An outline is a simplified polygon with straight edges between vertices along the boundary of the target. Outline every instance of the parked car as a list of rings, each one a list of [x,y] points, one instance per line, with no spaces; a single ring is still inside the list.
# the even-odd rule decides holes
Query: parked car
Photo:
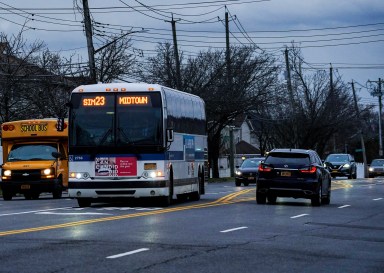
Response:
[[[258,169],[260,162],[266,158],[263,157],[259,157],[261,158],[249,158],[244,160],[241,165],[236,171],[235,174],[235,185],[240,187],[243,182],[244,186],[248,186],[250,182],[255,183],[257,182]]]
[[[373,178],[377,176],[381,176],[384,175],[384,159],[373,159],[370,165],[369,164],[368,173],[369,178]]]
[[[329,154],[326,158],[324,162],[324,166],[329,168],[332,177],[341,176],[345,176],[349,179],[356,179],[357,175],[357,168],[356,163],[353,156],[350,154],[341,153],[339,154]]]
[[[294,149],[272,149],[268,154],[263,162],[259,166],[259,173],[256,188],[256,200],[258,204],[265,204],[267,200],[272,204],[276,203],[277,197],[284,197],[303,198],[310,199],[312,206],[319,206],[322,204],[329,204],[331,196],[331,176],[327,168],[323,166],[322,162],[318,154],[314,150]]]

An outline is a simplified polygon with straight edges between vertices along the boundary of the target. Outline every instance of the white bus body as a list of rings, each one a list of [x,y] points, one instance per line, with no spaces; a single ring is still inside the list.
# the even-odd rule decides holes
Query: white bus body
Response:
[[[68,192],[70,197],[78,200],[79,206],[89,206],[93,202],[97,202],[112,198],[124,198],[157,197],[163,206],[168,206],[173,198],[187,198],[198,200],[204,192],[207,181],[207,141],[205,108],[204,101],[197,96],[158,85],[123,83],[82,85],[71,93],[69,121],[69,181]]]

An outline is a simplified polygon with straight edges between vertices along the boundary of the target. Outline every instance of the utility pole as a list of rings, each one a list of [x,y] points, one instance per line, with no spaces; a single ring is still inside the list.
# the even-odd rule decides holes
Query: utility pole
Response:
[[[331,64],[330,65],[330,91],[333,96],[334,87],[333,86],[333,68]]]
[[[291,78],[290,67],[288,51],[287,47],[285,50],[286,74],[287,82],[288,93],[289,92],[290,103],[292,111],[292,126],[293,132],[294,148],[297,148],[297,134],[296,119],[295,112],[293,91]]]
[[[88,51],[89,64],[90,74],[90,82],[93,83],[97,83],[96,76],[95,60],[94,55],[94,50],[92,36],[92,27],[90,15],[89,11],[88,0],[82,0],[83,4],[84,16],[84,22],[86,35]]]
[[[232,82],[231,63],[230,51],[229,32],[229,16],[227,10],[225,13],[225,21],[226,39],[226,56],[227,74],[227,79],[228,91],[231,92],[232,86]]]
[[[176,87],[177,89],[181,89],[181,78],[180,65],[180,61],[179,57],[177,41],[176,28],[176,22],[173,17],[173,12],[172,15],[172,19],[171,21],[173,37],[174,53],[175,62],[176,66]],[[168,22],[170,22],[169,21],[165,21]]]
[[[230,52],[229,31],[229,15],[227,10],[225,13],[225,21],[226,41],[226,56],[227,76],[227,91],[228,93],[232,93],[232,81],[231,60]],[[230,138],[230,177],[234,177],[235,173],[234,168],[234,155],[235,157],[234,148],[233,127],[231,124],[229,128]]]
[[[369,83],[373,82],[378,84],[378,88],[376,90],[375,87],[371,93],[372,96],[377,96],[379,101],[379,157],[381,158],[383,157],[382,132],[382,99],[381,82],[381,78],[379,78],[378,81],[372,81],[368,80]]]
[[[285,55],[286,69],[287,82],[288,92],[289,90],[290,101],[292,109],[294,109],[294,101],[292,85],[291,78],[290,68],[289,59],[288,50],[286,47],[285,51]]]
[[[368,177],[367,168],[367,163],[365,145],[363,135],[363,133],[362,126],[360,126],[360,136],[362,152],[363,156],[364,170],[364,178],[366,178]],[[357,119],[360,121],[361,120],[360,116],[360,112],[358,106],[355,90],[353,79],[351,83],[352,87],[353,95],[355,107]]]
[[[229,126],[229,130],[230,150],[230,177],[234,177],[235,176],[234,167],[234,153],[235,155],[234,148],[234,139],[233,132],[234,126]]]

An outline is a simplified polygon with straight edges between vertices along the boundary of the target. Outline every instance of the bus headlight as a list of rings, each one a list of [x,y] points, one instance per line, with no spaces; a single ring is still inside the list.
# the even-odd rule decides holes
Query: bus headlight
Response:
[[[48,178],[46,179],[54,178],[55,172],[56,171],[52,168],[49,168],[41,170],[41,174],[42,178]]]
[[[72,172],[69,174],[70,178],[82,179],[86,179],[90,177],[89,173],[87,172]]]
[[[51,169],[44,169],[43,172],[44,175],[50,175],[51,173]]]
[[[12,173],[11,170],[4,170],[3,173],[4,176],[11,176]]]
[[[147,178],[153,178],[160,177],[164,177],[164,173],[162,171],[156,170],[152,170],[154,171],[145,171],[142,173],[142,177]]]

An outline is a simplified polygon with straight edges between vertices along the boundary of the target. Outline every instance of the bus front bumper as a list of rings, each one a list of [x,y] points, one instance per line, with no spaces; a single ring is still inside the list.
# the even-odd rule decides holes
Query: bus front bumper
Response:
[[[59,180],[55,178],[56,179],[52,179],[46,180],[48,179],[33,181],[24,181],[4,180],[0,181],[0,186],[3,191],[6,191],[14,193],[22,193],[31,191],[40,192],[51,192],[60,187],[59,182]]]
[[[144,197],[169,196],[169,190],[167,187],[167,180],[156,180],[154,181],[127,181],[121,182],[107,181],[91,182],[93,183],[85,182],[79,182],[69,181],[68,188],[68,194],[70,198],[104,198],[127,197],[135,198]]]

